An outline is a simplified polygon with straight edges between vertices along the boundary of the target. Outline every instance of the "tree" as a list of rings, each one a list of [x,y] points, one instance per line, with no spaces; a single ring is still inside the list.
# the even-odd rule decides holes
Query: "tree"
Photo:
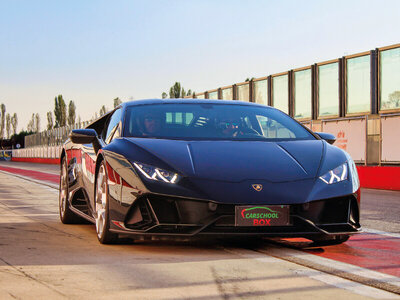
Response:
[[[105,113],[106,115],[107,110],[105,106],[106,105],[103,105],[100,110],[99,113],[100,116],[104,115]]]
[[[11,117],[9,113],[7,113],[6,118],[6,127],[7,139],[11,138],[10,137],[11,125]]]
[[[169,97],[172,98],[181,98],[182,94],[184,94],[184,90],[179,82],[175,82],[175,84],[170,88],[169,93]]]
[[[120,97],[118,97],[113,100],[114,108],[115,108],[123,102],[118,98]]]
[[[55,128],[66,126],[67,116],[66,105],[62,95],[57,95],[59,96],[55,97],[55,106],[54,110],[55,120]]]
[[[37,113],[36,112],[35,118],[34,129],[36,133],[40,132],[40,115]]]
[[[26,131],[22,130],[19,134],[15,133],[11,136],[12,143],[15,145],[20,144],[21,147],[24,148],[24,137],[33,133],[33,132]],[[15,113],[13,117],[16,116]]]
[[[187,93],[186,91],[185,93],[185,89],[182,87],[180,82],[174,82],[176,83],[172,86],[171,87],[169,91],[169,97],[172,98],[185,98],[183,97],[188,96],[192,95],[192,92],[190,88]],[[165,92],[161,94],[163,99],[167,98],[167,94]]]
[[[390,94],[389,95],[389,99],[388,103],[390,108],[396,108],[400,107],[400,91],[395,91]]]
[[[76,114],[76,105],[75,107],[74,101],[71,100],[69,103],[68,108],[68,124],[69,126],[73,126],[75,124]]]
[[[48,112],[47,113],[47,130],[51,130],[52,129],[54,125],[53,124],[53,119],[52,112],[50,111]]]
[[[79,115],[77,120],[78,128],[81,128],[82,124],[80,123],[82,123],[81,118]]]
[[[1,113],[0,134],[0,138],[1,140],[4,136],[5,123],[5,119],[6,115],[5,117],[6,108],[4,104],[2,103],[0,106]]]
[[[17,130],[18,120],[17,114],[15,112],[11,118],[11,122],[13,129],[13,135],[15,135]]]
[[[27,130],[28,132],[32,132],[33,131],[34,121],[34,114],[32,114],[32,116],[30,120],[27,125]]]
[[[33,113],[31,117],[31,120],[28,122],[27,129],[28,132],[35,132],[35,114]]]

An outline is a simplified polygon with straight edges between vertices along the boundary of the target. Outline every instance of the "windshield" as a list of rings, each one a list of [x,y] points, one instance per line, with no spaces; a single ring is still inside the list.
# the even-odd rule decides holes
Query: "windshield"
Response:
[[[192,103],[186,104],[155,104],[132,106],[127,108],[126,113],[124,131],[124,136],[129,137],[156,138],[177,139],[188,140],[192,139],[209,140],[294,140],[316,139],[313,135],[291,118],[278,110],[272,108],[264,107],[241,105]]]

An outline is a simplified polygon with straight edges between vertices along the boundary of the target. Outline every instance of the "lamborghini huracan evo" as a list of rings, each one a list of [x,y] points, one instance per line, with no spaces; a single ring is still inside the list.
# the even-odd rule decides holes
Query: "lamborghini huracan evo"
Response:
[[[190,236],[204,235],[245,237],[256,236],[285,237],[303,237],[324,245],[343,243],[353,234],[361,230],[359,222],[360,186],[354,162],[346,152],[334,146],[335,136],[325,133],[314,133],[284,113],[274,108],[257,104],[237,101],[182,99],[128,101],[99,118],[84,129],[73,130],[68,140],[64,143],[60,159],[61,169],[59,203],[61,222],[66,223],[79,223],[85,219],[95,224],[100,243],[114,243],[121,237],[142,238],[149,236]]]

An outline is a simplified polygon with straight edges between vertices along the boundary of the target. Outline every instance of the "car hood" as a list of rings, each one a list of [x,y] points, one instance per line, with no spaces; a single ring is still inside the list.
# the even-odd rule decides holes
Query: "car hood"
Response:
[[[172,169],[185,176],[221,181],[236,182],[251,179],[258,179],[273,182],[283,182],[314,178],[316,177],[323,155],[324,143],[320,140],[305,140],[278,142],[252,141],[187,141],[139,138],[128,138],[126,139],[160,159]]]

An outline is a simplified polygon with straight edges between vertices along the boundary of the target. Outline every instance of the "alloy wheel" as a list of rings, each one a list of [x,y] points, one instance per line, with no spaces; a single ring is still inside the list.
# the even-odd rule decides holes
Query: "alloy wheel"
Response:
[[[96,213],[96,230],[99,238],[101,238],[103,234],[104,229],[106,225],[106,216],[107,194],[107,183],[105,169],[103,165],[101,165],[98,173],[96,189],[96,207],[95,205]]]
[[[67,192],[68,194],[67,187],[67,173],[65,164],[63,164],[62,167],[60,181],[60,187],[59,202],[59,206],[61,217],[64,217],[67,203]]]

